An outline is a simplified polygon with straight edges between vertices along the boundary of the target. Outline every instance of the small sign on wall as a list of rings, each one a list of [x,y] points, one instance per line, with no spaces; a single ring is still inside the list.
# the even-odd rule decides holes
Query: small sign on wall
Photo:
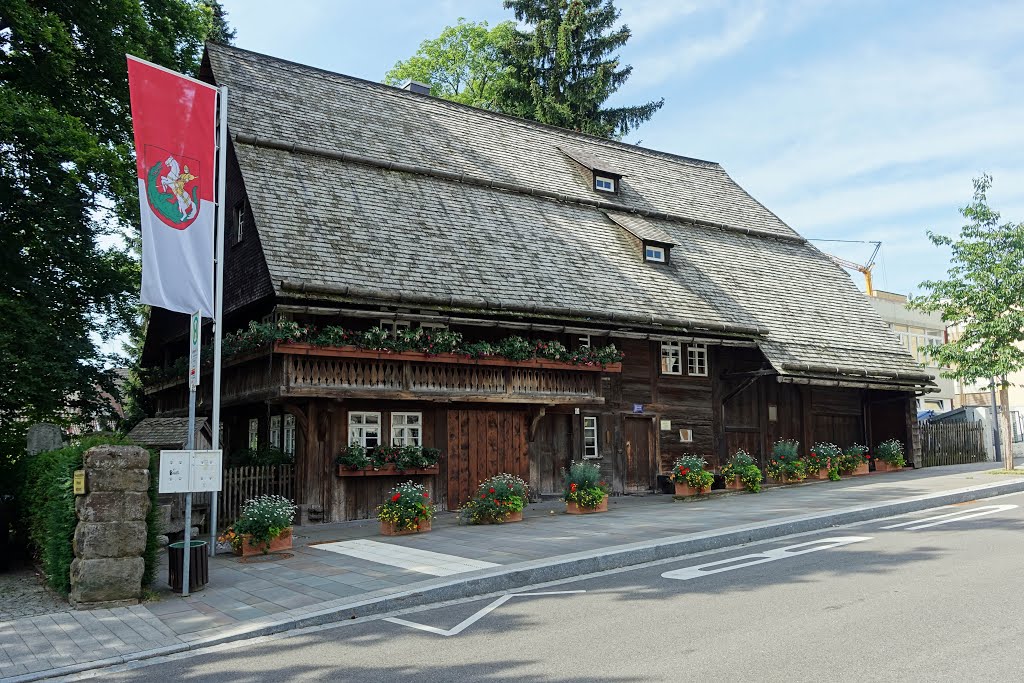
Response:
[[[644,412],[644,405],[642,404],[633,404],[633,414],[643,414]]]
[[[693,443],[693,436],[692,429],[679,429],[680,441],[683,443]]]
[[[768,404],[768,420],[775,423],[778,419],[778,408],[776,404]]]
[[[660,422],[660,429],[663,431],[670,431],[672,428],[671,424],[671,420],[662,419]]]
[[[73,495],[86,495],[86,485],[85,470],[76,470],[73,474]]]

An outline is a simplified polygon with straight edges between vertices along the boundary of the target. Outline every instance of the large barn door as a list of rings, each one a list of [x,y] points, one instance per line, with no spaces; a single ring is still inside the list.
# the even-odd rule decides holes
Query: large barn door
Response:
[[[654,489],[657,470],[652,432],[652,421],[648,418],[637,418],[625,417],[624,422],[624,445],[626,457],[626,469],[624,479],[625,491],[630,492],[648,491]]]
[[[529,476],[529,461],[527,451],[528,427],[525,410],[468,409],[464,410],[448,410],[447,477],[448,481],[447,500],[448,510],[454,510],[463,505],[475,491],[482,480],[503,472],[513,474],[527,480]]]

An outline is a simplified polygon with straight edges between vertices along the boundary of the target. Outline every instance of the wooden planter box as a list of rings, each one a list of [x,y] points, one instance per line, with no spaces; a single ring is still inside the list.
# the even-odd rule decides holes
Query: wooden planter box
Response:
[[[433,355],[415,351],[390,352],[392,351],[361,349],[353,346],[319,347],[304,343],[275,342],[273,349],[275,353],[329,357],[402,360],[448,364],[494,366],[508,366],[549,369],[620,373],[622,366],[621,362],[602,365],[584,365],[567,362],[536,359],[521,361],[514,361],[501,357],[471,358],[464,355],[449,353],[441,353]]]
[[[596,507],[588,508],[580,507],[574,502],[566,501],[566,512],[569,514],[586,514],[602,512],[606,512],[608,508],[608,497],[606,494],[600,503]]]
[[[354,470],[338,463],[336,473],[340,477],[361,477],[384,476],[428,475],[437,475],[440,468],[436,465],[430,468],[398,470],[393,464],[377,470],[370,468],[358,469]]]
[[[690,486],[690,485],[684,483],[674,482],[675,490],[675,496],[695,496],[707,494],[708,489],[700,490]]]
[[[885,461],[875,459],[875,473],[894,472],[900,471],[904,468],[897,467]]]
[[[397,528],[393,523],[380,521],[380,530],[382,535],[389,536],[398,536],[429,532],[431,529],[431,519],[423,519],[419,521],[417,528],[413,529],[409,529]]]
[[[241,547],[235,550],[235,554],[245,557],[291,549],[293,545],[292,527],[289,527],[275,538],[271,540],[269,544],[263,543],[254,546],[249,543],[251,536],[247,534],[243,535],[243,541]]]

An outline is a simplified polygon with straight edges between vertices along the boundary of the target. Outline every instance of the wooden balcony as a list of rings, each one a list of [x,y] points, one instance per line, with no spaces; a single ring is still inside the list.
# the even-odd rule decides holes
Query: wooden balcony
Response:
[[[602,380],[604,373],[621,373],[621,363],[603,366],[582,366],[543,360],[513,361],[501,358],[473,359],[453,354],[429,355],[417,352],[378,352],[346,347],[321,348],[305,344],[278,344],[263,352],[246,354],[224,362],[221,402],[226,406],[250,402],[292,397],[363,398],[449,402],[483,402],[592,405],[604,403]],[[157,412],[161,415],[177,414],[187,409],[187,387],[183,378],[147,389],[157,402]],[[207,371],[200,385],[200,402],[211,401],[210,386],[212,379]]]

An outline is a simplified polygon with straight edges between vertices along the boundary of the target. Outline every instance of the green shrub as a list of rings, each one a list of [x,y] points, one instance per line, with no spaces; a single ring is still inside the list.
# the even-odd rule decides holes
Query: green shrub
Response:
[[[157,538],[163,531],[160,525],[160,516],[158,506],[159,467],[159,453],[150,450],[149,472],[150,476],[149,492],[150,506],[146,517],[147,531],[146,545],[144,552],[144,571],[142,579],[143,586],[151,585],[156,578],[160,548]]]

